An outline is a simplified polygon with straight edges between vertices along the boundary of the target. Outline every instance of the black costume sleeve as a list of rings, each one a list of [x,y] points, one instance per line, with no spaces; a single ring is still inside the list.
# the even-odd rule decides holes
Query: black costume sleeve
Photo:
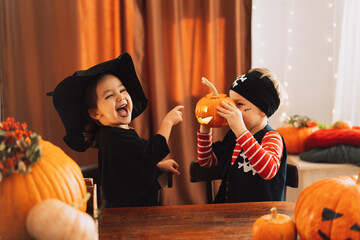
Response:
[[[165,138],[161,135],[156,135],[147,140],[141,139],[133,129],[126,129],[107,127],[102,127],[100,132],[99,141],[99,155],[102,183],[104,198],[108,201],[120,203],[125,203],[139,199],[153,189],[159,189],[161,185],[157,182],[158,172],[156,164],[164,158],[170,152]]]

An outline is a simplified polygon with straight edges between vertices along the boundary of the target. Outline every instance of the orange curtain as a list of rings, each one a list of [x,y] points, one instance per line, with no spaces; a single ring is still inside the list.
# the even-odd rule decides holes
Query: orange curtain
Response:
[[[3,93],[4,104],[3,109],[4,114],[3,118],[12,117],[21,122],[27,122],[30,129],[40,134],[44,139],[52,142],[60,147],[81,165],[91,162],[96,162],[96,154],[93,149],[85,153],[78,153],[69,149],[62,139],[65,133],[64,128],[53,106],[51,97],[46,96],[47,92],[51,91],[61,80],[78,70],[88,68],[97,63],[116,57],[120,51],[119,2],[111,0],[98,0],[94,1],[82,0],[56,0],[52,1],[42,0],[1,0],[1,42],[3,69],[2,81],[4,86]]]
[[[93,149],[80,153],[75,152],[66,146],[62,140],[65,132],[61,122],[52,104],[52,99],[45,95],[63,79],[75,71],[88,68],[98,63],[118,56],[121,52],[126,51],[132,55],[136,70],[149,99],[148,109],[132,123],[140,136],[146,138],[156,133],[161,121],[168,111],[180,104],[185,106],[182,122],[174,127],[169,142],[171,152],[168,157],[176,160],[180,164],[181,176],[174,176],[174,184],[172,188],[162,190],[162,201],[163,205],[205,203],[204,184],[189,182],[189,162],[196,160],[196,131],[199,126],[194,115],[194,109],[197,101],[210,91],[200,81],[203,76],[215,84],[219,92],[227,93],[230,85],[237,76],[246,72],[251,66],[251,0],[126,0],[51,0],[0,0],[1,81],[2,99],[2,118],[13,117],[18,121],[28,123],[30,129],[42,135],[44,139],[52,142],[60,147],[81,166],[96,163],[97,152]],[[214,139],[221,139],[227,129],[215,129]]]
[[[180,103],[185,106],[183,113],[184,121],[173,128],[170,140],[171,157],[181,164],[181,176],[174,176],[174,187],[169,189],[163,189],[162,199],[164,204],[181,204],[204,203],[204,184],[190,183],[189,170],[190,162],[196,160],[196,132],[199,126],[194,115],[195,104],[199,99],[209,93],[209,89],[201,83],[201,77],[206,77],[216,86],[219,92],[227,93],[230,86],[237,76],[247,71],[250,66],[250,40],[251,1],[226,0],[228,1],[214,0],[185,1],[179,0],[168,1],[162,0],[146,1],[145,15],[146,51],[146,77],[152,120],[155,128],[160,125],[162,119],[168,111]],[[215,131],[214,139],[223,137],[225,130]]]

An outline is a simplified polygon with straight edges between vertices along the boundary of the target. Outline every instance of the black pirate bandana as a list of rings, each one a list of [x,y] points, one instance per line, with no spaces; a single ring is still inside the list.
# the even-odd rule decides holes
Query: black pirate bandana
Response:
[[[272,81],[267,77],[261,77],[262,73],[255,71],[248,73],[243,75],[237,78],[232,85],[230,89],[236,92],[248,100],[256,106],[261,110],[269,117],[278,109],[280,102],[277,92]]]

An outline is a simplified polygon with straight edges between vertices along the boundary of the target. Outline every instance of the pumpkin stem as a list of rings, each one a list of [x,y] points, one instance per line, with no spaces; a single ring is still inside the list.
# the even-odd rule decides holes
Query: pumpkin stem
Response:
[[[271,208],[270,212],[271,210],[271,215],[272,219],[277,219],[277,209],[278,208],[275,207]]]
[[[356,183],[356,184],[360,185],[360,173],[359,171],[358,177]]]
[[[209,87],[212,92],[212,95],[215,96],[219,96],[218,92],[214,85],[208,80],[204,77],[200,78],[202,79],[202,83],[205,85]]]
[[[85,196],[83,197],[85,198],[80,199],[78,202],[74,202],[69,205],[73,206],[75,208],[77,208],[82,205],[82,204],[86,202],[90,199],[91,195],[88,191]]]

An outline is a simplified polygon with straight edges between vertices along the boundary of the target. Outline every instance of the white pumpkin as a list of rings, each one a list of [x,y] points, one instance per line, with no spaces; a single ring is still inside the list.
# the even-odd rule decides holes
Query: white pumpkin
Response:
[[[42,201],[34,206],[29,212],[26,219],[26,227],[30,236],[38,240],[46,240],[50,239],[55,240],[65,239],[80,240],[93,240],[98,238],[95,222],[89,214],[82,212],[71,206],[57,199],[48,199]]]

